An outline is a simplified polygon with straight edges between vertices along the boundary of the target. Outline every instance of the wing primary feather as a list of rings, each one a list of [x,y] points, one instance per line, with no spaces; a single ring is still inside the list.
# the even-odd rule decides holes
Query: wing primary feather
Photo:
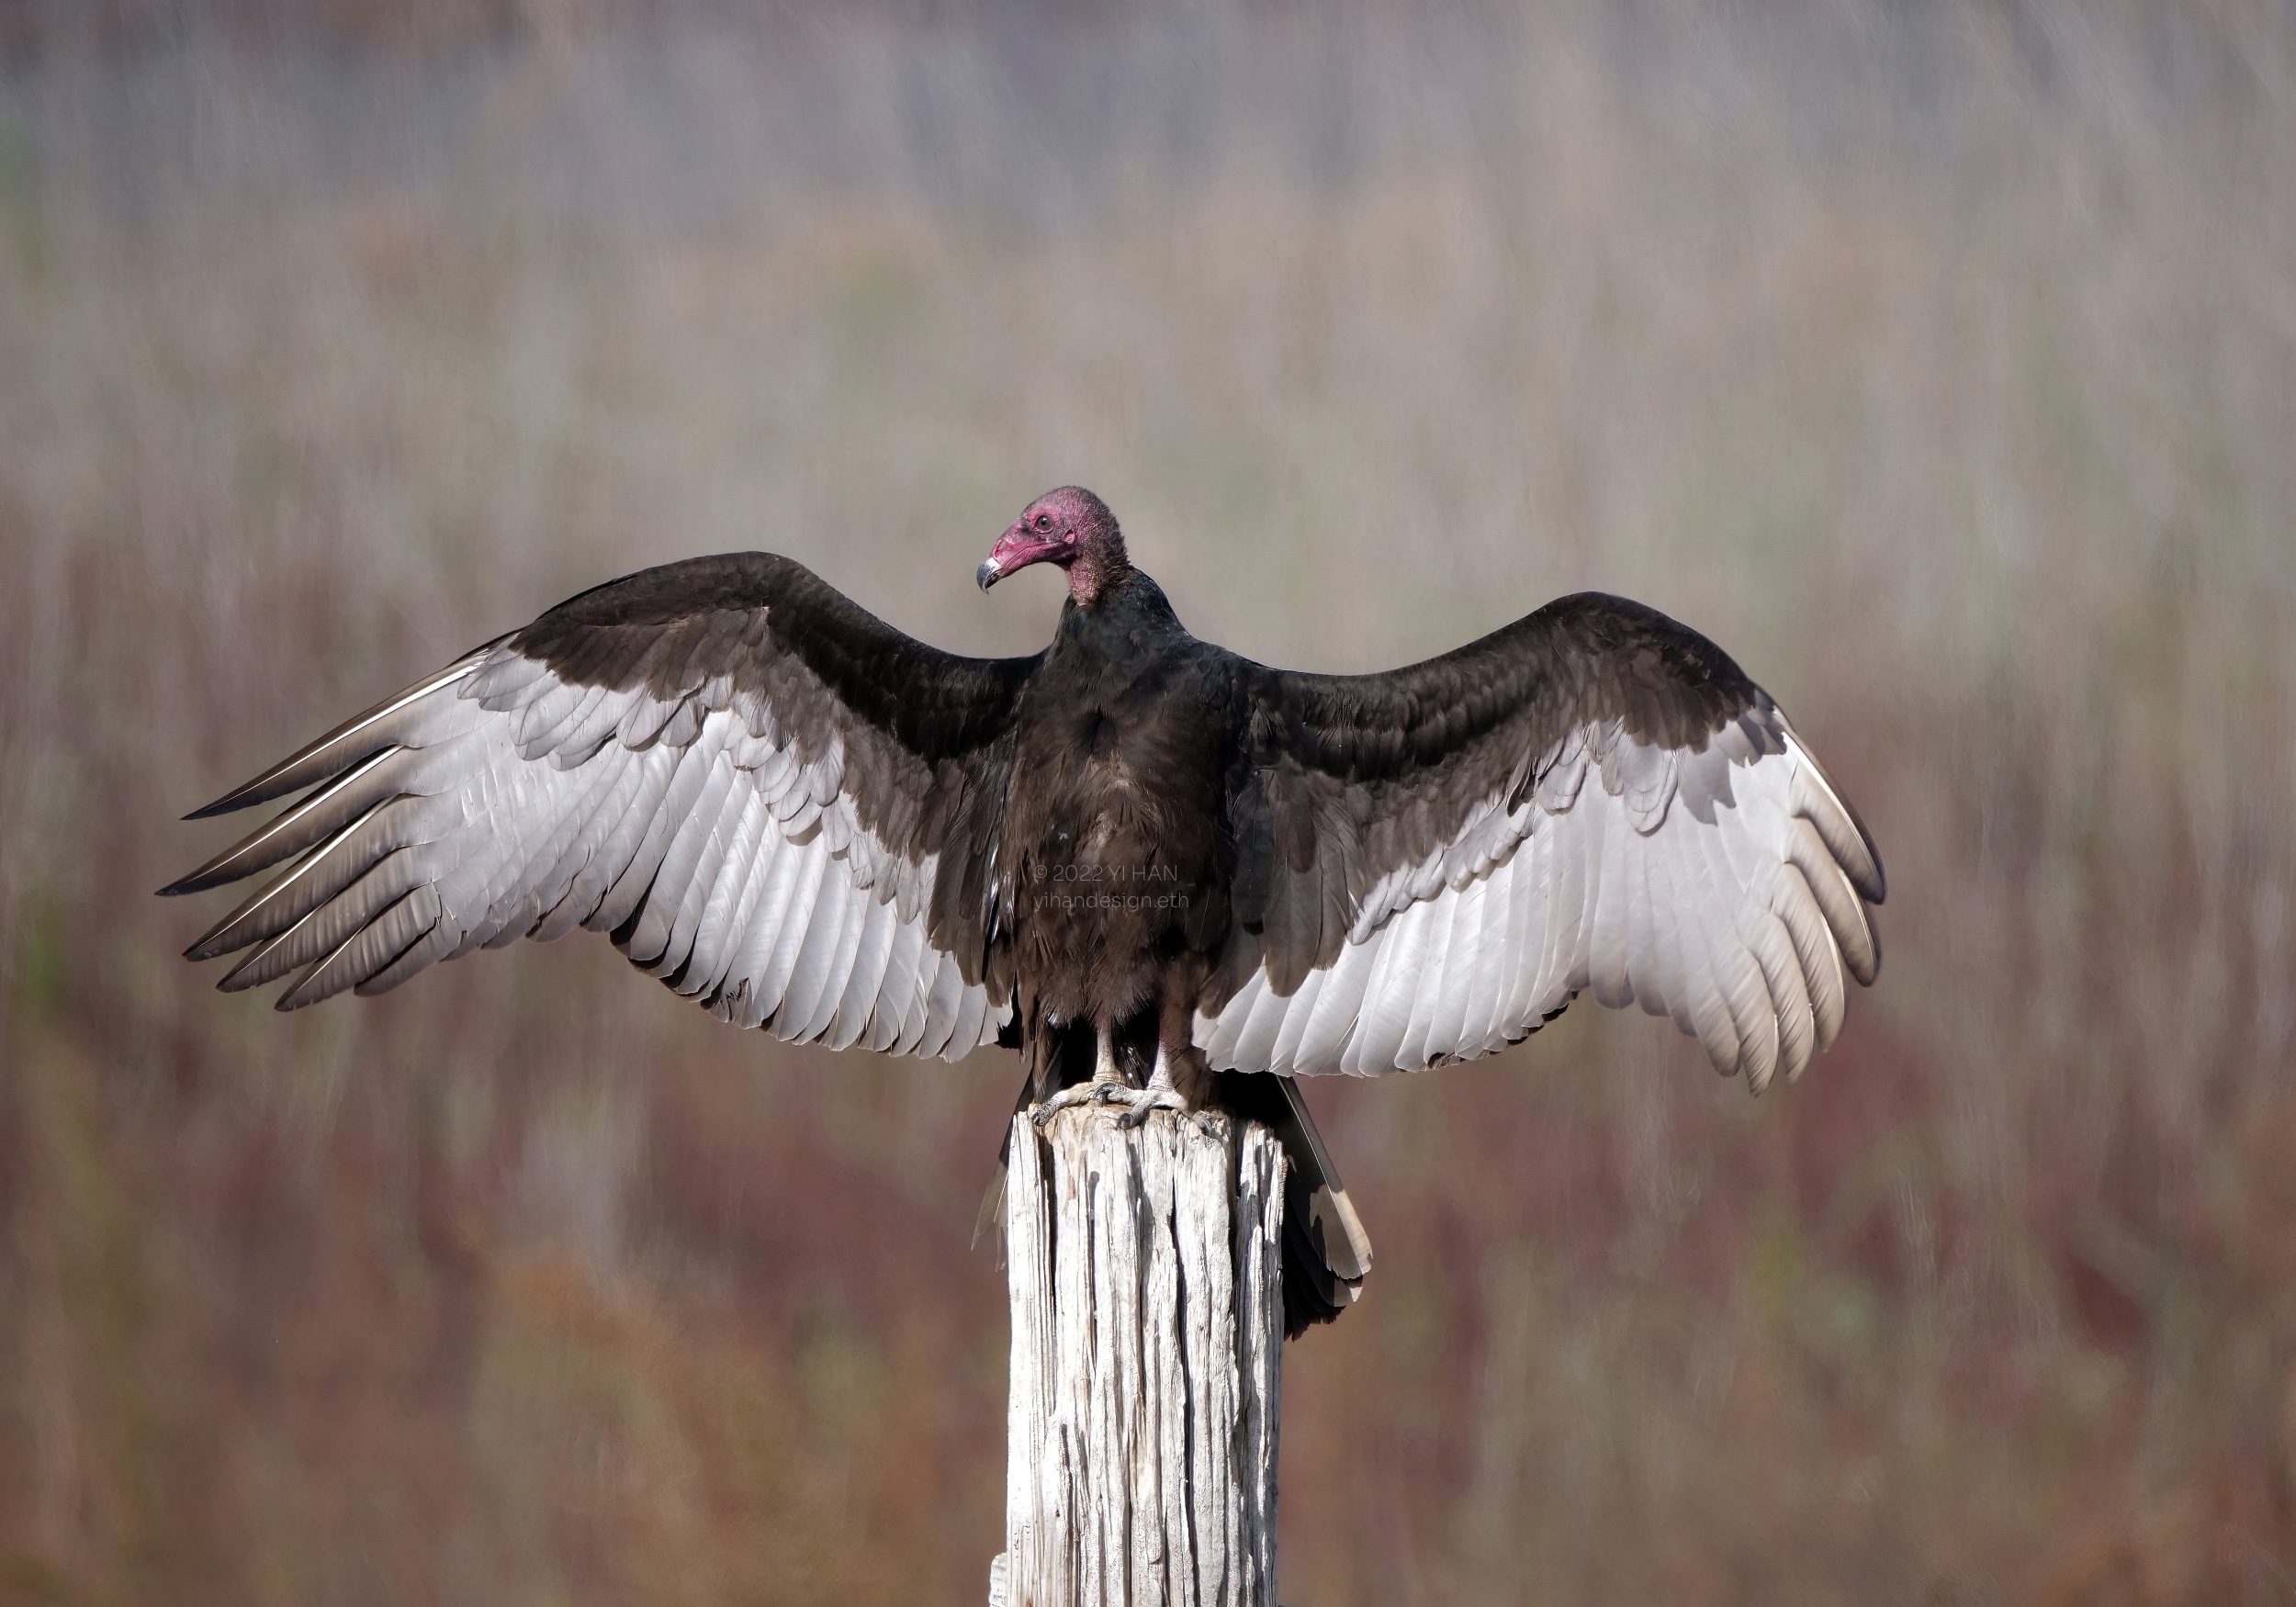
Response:
[[[388,964],[355,985],[355,991],[359,996],[373,997],[392,990],[452,952],[458,946],[462,933],[442,915],[440,921]]]
[[[395,796],[380,799],[217,923],[185,950],[185,958],[203,961],[276,936],[332,896],[336,887],[321,893],[310,891],[321,885],[323,877],[336,873],[338,852],[346,852],[354,838],[400,800]],[[366,868],[362,863],[343,877],[345,885]]]
[[[1817,1052],[1829,1048],[1840,1030],[1846,1013],[1846,992],[1841,957],[1799,867],[1789,861],[1780,867],[1780,884],[1775,909],[1784,922],[1803,966],[1812,1002]]]
[[[1746,1075],[1750,1088],[1758,1093],[1766,1087],[1776,1067],[1778,1044],[1775,1010],[1764,974],[1730,916],[1726,905],[1709,915],[1707,928],[1722,994],[1739,1039],[1739,1070]]]
[[[410,751],[395,745],[372,756],[184,877],[158,890],[158,896],[170,897],[205,891],[250,876],[308,847],[372,806],[372,800],[355,796],[355,790],[395,756]]]
[[[1798,816],[1786,823],[1786,859],[1802,871],[1851,973],[1863,984],[1871,985],[1878,973],[1879,950],[1874,931],[1849,876],[1832,856],[1810,822]]]
[[[1869,832],[1795,734],[1786,733],[1787,756],[1794,763],[1794,795],[1796,813],[1811,821],[1863,899],[1878,906],[1885,902],[1886,885],[1884,871]]]
[[[400,741],[388,724],[433,694],[467,678],[507,635],[473,651],[431,677],[343,724],[263,773],[184,817],[186,822],[204,819],[264,803],[329,777],[370,757],[377,748]]]
[[[441,908],[434,890],[426,884],[415,886],[345,939],[281,995],[273,1007],[283,1012],[305,1007],[354,986],[385,967],[428,934],[438,922]]]
[[[1698,847],[1739,940],[1761,975],[1769,1012],[1767,1039],[1775,1048],[1763,1079],[1782,1070],[1789,1081],[1797,1080],[1807,1061],[1810,1044],[1809,1006],[1797,960],[1783,927],[1730,861],[1723,839],[1709,831],[1702,834]]]
[[[380,911],[417,886],[433,884],[442,855],[435,844],[401,848],[383,857],[341,892],[247,957],[225,980],[232,992],[278,978],[333,950],[343,939],[369,923]]]
[[[756,796],[722,754],[717,766],[726,772],[725,792],[719,796],[715,786],[706,793],[695,818],[703,824],[699,851],[692,857],[683,877],[683,892],[671,909],[667,943],[655,972],[666,979],[677,975],[679,992],[707,985],[708,977],[696,978],[695,971],[714,968],[716,957],[703,950],[702,943],[713,906],[734,896],[739,889],[726,885],[729,878],[738,879],[753,842],[744,837],[744,824]]]

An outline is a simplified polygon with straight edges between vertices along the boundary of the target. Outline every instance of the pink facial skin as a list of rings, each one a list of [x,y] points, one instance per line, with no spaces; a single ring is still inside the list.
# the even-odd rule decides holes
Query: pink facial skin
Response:
[[[1073,598],[1088,607],[1107,582],[1128,568],[1120,534],[1112,515],[1097,496],[1078,487],[1064,487],[1036,499],[996,543],[989,556],[976,571],[976,581],[984,590],[1020,569],[1041,562],[1054,562],[1066,572]]]

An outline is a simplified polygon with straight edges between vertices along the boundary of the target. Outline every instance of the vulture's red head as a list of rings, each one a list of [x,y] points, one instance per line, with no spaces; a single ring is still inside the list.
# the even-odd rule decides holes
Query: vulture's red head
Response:
[[[1056,564],[1066,572],[1073,598],[1088,606],[1105,584],[1128,568],[1121,534],[1113,514],[1096,494],[1078,487],[1064,487],[1037,498],[1001,536],[975,575],[982,590],[1020,569],[1041,561]]]

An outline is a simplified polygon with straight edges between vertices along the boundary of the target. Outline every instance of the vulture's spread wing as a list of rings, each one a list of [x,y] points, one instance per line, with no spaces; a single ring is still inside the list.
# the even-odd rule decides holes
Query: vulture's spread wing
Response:
[[[1842,1025],[1847,977],[1871,983],[1880,955],[1866,905],[1883,902],[1885,875],[1867,833],[1774,703],[1716,646],[1659,612],[1618,598],[1567,597],[1455,653],[1386,675],[1328,677],[1253,669],[1252,725],[1230,800],[1238,848],[1233,936],[1195,1031],[1216,1068],[1364,1074],[1417,1069],[1492,1051],[1529,1034],[1586,988],[1609,1006],[1636,1001],[1696,1036],[1724,1074],[1742,1070],[1756,1092],[1781,1068],[1794,1078]]]
[[[209,815],[315,789],[264,827],[163,892],[193,893],[292,861],[188,950],[197,960],[253,948],[219,985],[232,991],[291,977],[278,1007],[308,1006],[347,988],[380,994],[436,961],[528,936],[551,940],[580,927],[608,932],[631,961],[726,1019],[793,1040],[957,1057],[995,1037],[1010,989],[986,985],[985,895],[1011,763],[1013,708],[1038,659],[977,660],[945,655],[890,628],[792,560],[754,553],[698,559],[638,573],[576,598],[359,716],[203,811]]]

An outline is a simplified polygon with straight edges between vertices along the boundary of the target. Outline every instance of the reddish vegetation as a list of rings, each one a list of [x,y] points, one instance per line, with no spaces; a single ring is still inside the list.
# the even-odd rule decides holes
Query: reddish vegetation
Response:
[[[1201,112],[1210,154],[1120,95],[1028,122],[959,19],[917,42],[838,32],[657,56],[578,37],[455,59],[264,58],[244,43],[101,63],[22,59],[0,79],[0,1601],[906,1601],[979,1599],[1002,1511],[1003,1285],[966,1239],[1018,1074],[1002,1054],[957,1069],[783,1051],[683,1006],[591,939],[466,959],[390,996],[279,1017],[173,957],[217,911],[149,896],[220,840],[173,818],[376,695],[589,582],[680,553],[768,544],[804,558],[897,624],[970,651],[1040,643],[1055,585],[977,596],[970,568],[1019,493],[1071,477],[1103,488],[1191,629],[1260,657],[1337,670],[1401,661],[1589,584],[1646,597],[1727,643],[1825,755],[1888,858],[1883,978],[1803,1083],[1751,1102],[1662,1023],[1573,1011],[1497,1062],[1310,1093],[1379,1251],[1363,1304],[1288,1353],[1282,1558],[1288,1601],[2268,1603],[2296,1595],[2296,354],[2287,304],[2296,73],[2284,30],[2235,5],[2081,17],[1971,4],[1675,39],[1570,21],[1299,46],[1294,18],[1054,32],[1045,50]],[[837,138],[747,119],[837,101]]]

